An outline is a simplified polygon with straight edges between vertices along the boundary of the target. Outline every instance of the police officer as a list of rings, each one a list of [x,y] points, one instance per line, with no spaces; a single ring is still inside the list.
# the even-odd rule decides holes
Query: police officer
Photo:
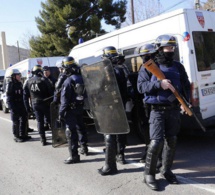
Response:
[[[85,94],[84,93],[83,79],[80,73],[80,69],[75,62],[73,57],[65,57],[63,60],[63,68],[65,69],[65,73],[67,77],[63,84],[61,92],[60,104],[59,115],[60,120],[65,122],[66,128],[65,132],[68,143],[69,154],[70,154],[69,158],[64,161],[65,164],[72,164],[80,162],[80,156],[78,153],[78,141],[81,146],[80,153],[86,155],[88,154],[87,141],[87,135],[85,127],[83,120],[83,110]]]
[[[57,80],[51,75],[51,72],[49,67],[48,66],[44,66],[43,69],[43,73],[44,77],[46,77],[51,83],[53,88],[53,92],[52,97],[54,94],[55,84]],[[47,120],[46,116],[44,116],[44,129],[46,130],[50,130],[51,128],[51,126],[48,122],[48,118]],[[51,98],[45,101],[47,101],[47,105],[49,102],[49,106],[51,102],[52,102],[53,98]],[[50,111],[50,106],[48,110]]]
[[[21,74],[18,69],[11,69],[8,76],[8,81],[6,87],[6,100],[11,113],[12,126],[14,138],[14,141],[18,142],[22,142],[26,140],[32,138],[29,136],[27,136],[27,126],[28,116],[24,105],[23,98],[23,85],[21,81]]]
[[[47,144],[46,139],[44,127],[44,116],[46,116],[48,122],[50,123],[50,119],[49,104],[45,101],[43,100],[49,97],[53,94],[53,88],[48,79],[43,76],[42,68],[41,65],[35,65],[32,71],[33,77],[26,81],[24,85],[24,100],[25,106],[28,112],[32,112],[29,103],[29,99],[31,99],[32,105],[37,121],[37,125],[40,136],[40,139],[43,146]]]
[[[106,149],[105,150],[105,164],[102,168],[98,170],[99,174],[104,175],[108,175],[117,173],[117,168],[116,161],[120,163],[120,164],[124,164],[126,163],[124,155],[124,151],[126,146],[126,134],[114,135],[105,134],[104,137]],[[115,47],[111,46],[103,48],[103,58],[107,58],[111,60],[118,85],[123,103],[125,105],[127,98],[127,80],[122,66],[118,65],[119,60],[119,56],[117,52]]]
[[[149,134],[148,121],[150,110],[150,106],[148,105],[143,101],[144,111],[143,115],[145,128],[144,129],[144,141],[146,146],[145,148],[145,152],[140,160],[141,163],[145,163],[145,162],[147,151],[148,146],[150,142]],[[155,56],[157,52],[155,48],[155,45],[151,44],[145,44],[138,48],[138,53],[139,55],[142,59],[143,64],[149,60],[150,59],[154,60]],[[138,77],[141,77],[141,70],[140,73],[139,72]],[[152,73],[148,72],[146,72],[150,75]]]
[[[66,73],[64,68],[63,67],[63,62],[59,65],[58,66],[60,72],[56,83],[55,84],[54,98],[53,101],[54,102],[57,104],[61,103],[60,102],[60,95],[62,87],[63,84],[67,77],[67,73]]]
[[[158,50],[158,54],[156,56],[156,61],[158,66],[164,74],[166,78],[162,80],[158,80],[155,76],[150,74],[144,67],[141,67],[139,74],[137,86],[139,92],[144,94],[144,102],[151,105],[151,109],[149,121],[150,125],[150,143],[148,147],[145,167],[144,176],[144,181],[149,188],[153,190],[159,190],[157,182],[155,178],[156,170],[156,165],[159,154],[163,147],[163,155],[162,166],[160,170],[161,176],[165,178],[169,183],[174,184],[178,183],[176,176],[172,173],[171,168],[172,167],[177,139],[177,135],[179,131],[180,125],[180,108],[184,110],[182,106],[180,106],[178,101],[172,93],[175,89],[174,87],[177,87],[178,91],[187,97],[189,97],[190,87],[190,83],[186,72],[182,64],[173,60],[174,53],[176,45],[176,41],[175,37],[168,35],[161,35],[155,40],[156,49]]]
[[[53,86],[54,87],[57,80],[51,75],[50,68],[48,66],[44,66],[43,69],[43,71],[44,77],[48,78],[51,82]]]

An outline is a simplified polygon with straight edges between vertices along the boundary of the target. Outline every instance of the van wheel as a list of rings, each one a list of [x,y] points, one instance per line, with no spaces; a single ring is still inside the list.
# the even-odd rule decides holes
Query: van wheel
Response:
[[[3,112],[5,113],[9,113],[9,110],[6,106],[3,101],[1,103]]]

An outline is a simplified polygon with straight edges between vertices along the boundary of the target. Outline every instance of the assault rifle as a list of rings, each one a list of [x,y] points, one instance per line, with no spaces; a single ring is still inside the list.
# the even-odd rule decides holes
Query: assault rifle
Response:
[[[185,111],[189,116],[193,116],[196,120],[203,131],[206,132],[206,130],[205,128],[199,120],[192,109],[191,106],[182,95],[178,92],[176,88],[174,89],[176,90],[172,90],[172,92],[175,96],[179,102],[183,107]],[[152,59],[150,59],[143,65],[144,67],[145,68],[155,76],[156,76],[158,80],[161,80],[166,79],[164,74],[163,73]]]

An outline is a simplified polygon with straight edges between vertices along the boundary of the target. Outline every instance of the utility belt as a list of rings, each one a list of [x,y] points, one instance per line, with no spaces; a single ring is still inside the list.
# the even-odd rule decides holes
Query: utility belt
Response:
[[[151,107],[152,110],[176,110],[180,109],[180,105],[179,105],[171,104],[173,105],[169,104],[171,105],[166,105],[152,104]]]

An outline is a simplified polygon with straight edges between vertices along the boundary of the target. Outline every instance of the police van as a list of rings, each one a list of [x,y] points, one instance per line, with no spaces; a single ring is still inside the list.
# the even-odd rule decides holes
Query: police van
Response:
[[[166,13],[112,32],[75,46],[71,51],[69,55],[74,57],[78,62],[80,64],[84,63],[89,64],[94,63],[101,60],[101,56],[95,56],[95,53],[100,49],[110,45],[116,47],[121,54],[125,55],[126,61],[125,62],[133,73],[137,73],[141,65],[142,61],[135,53],[136,48],[146,43],[153,43],[158,36],[164,34],[170,34],[176,37],[178,45],[176,52],[175,59],[179,61],[184,65],[191,83],[191,101],[192,107],[197,116],[208,132],[214,133],[215,117],[215,38],[215,12],[191,9],[180,9],[172,12]],[[187,133],[196,134],[201,130],[196,122],[192,117],[183,116],[182,117],[182,129],[186,130]],[[135,116],[139,118],[140,127],[141,125],[141,116]]]
[[[18,69],[22,75],[22,80],[24,84],[24,81],[32,76],[32,74],[31,72],[34,66],[37,65],[41,65],[42,67],[47,66],[50,68],[51,75],[55,78],[57,78],[59,73],[58,67],[56,66],[61,60],[61,63],[64,57],[65,56],[58,56],[56,57],[44,57],[32,58],[26,59],[17,63],[6,69],[3,85],[2,90],[2,94],[0,100],[1,105],[4,113],[8,113],[9,111],[8,106],[6,102],[6,96],[5,91],[8,74],[9,73],[11,69]]]

